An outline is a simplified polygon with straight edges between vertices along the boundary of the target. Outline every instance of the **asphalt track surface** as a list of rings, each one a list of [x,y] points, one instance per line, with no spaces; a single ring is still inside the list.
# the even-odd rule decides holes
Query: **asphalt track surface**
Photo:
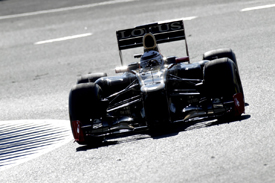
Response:
[[[0,182],[220,182],[275,182],[275,122],[274,118],[275,84],[274,78],[275,68],[274,56],[275,40],[274,32],[275,28],[275,2],[270,0],[249,0],[243,1],[209,0],[205,1],[191,0],[152,1],[148,0],[116,1],[77,1],[4,0],[0,2],[0,87],[0,153]],[[115,35],[116,30],[150,22],[173,19],[184,17],[191,62],[200,61],[204,52],[214,49],[226,47],[232,48],[236,53],[247,105],[246,112],[240,120],[223,123],[209,122],[187,124],[176,132],[163,134],[158,136],[139,135],[107,141],[102,147],[80,146],[72,141],[68,126],[68,92],[75,83],[78,76],[90,72],[104,72],[114,76],[114,68],[120,64]],[[167,45],[160,45],[165,55],[184,55],[183,48],[177,43],[171,47]],[[8,166],[7,156],[12,152],[11,147],[14,153],[23,154],[19,163]],[[131,52],[126,54],[127,62],[134,62]],[[19,131],[24,138],[18,140]],[[13,138],[17,138],[15,147],[10,142],[16,142]],[[40,129],[47,129],[43,135]],[[39,147],[39,143],[45,144]]]

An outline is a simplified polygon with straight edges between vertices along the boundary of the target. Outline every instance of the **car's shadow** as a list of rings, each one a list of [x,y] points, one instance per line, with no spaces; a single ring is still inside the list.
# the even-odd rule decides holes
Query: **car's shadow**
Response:
[[[161,129],[158,131],[151,134],[150,134],[153,139],[157,139],[169,137],[173,136],[178,135],[178,133],[185,131],[188,131],[197,129],[210,127],[220,125],[233,123],[238,122],[242,122],[242,121],[250,118],[252,116],[248,115],[242,115],[240,118],[236,119],[225,119],[227,118],[221,119],[206,120],[198,121],[187,122],[176,124],[167,129]]]
[[[104,141],[103,143],[90,145],[81,146],[76,148],[76,151],[86,151],[90,149],[92,149],[109,146],[118,144],[127,143],[134,141],[150,138],[156,139],[165,138],[178,135],[180,132],[193,130],[197,129],[210,127],[220,125],[241,122],[251,117],[250,115],[246,114],[237,119],[233,119],[225,118],[221,119],[205,120],[201,120],[189,122],[185,122],[171,125],[171,126],[155,129],[155,130],[147,132],[145,136],[145,134],[138,135],[135,135],[132,137],[121,140],[122,139],[114,140],[116,139],[108,140]]]

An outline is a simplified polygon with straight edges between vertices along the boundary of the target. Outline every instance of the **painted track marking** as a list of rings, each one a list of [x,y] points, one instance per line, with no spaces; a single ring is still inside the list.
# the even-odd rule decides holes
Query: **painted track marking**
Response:
[[[58,38],[52,39],[41,41],[35,43],[33,43],[37,45],[42,44],[57,42],[69,40],[74,39],[85,37],[90,36],[93,34],[91,33],[84,33],[86,34],[81,34],[70,36]]]
[[[184,21],[192,20],[198,17],[196,16],[192,16],[190,17],[186,17],[174,19],[166,20],[157,22],[159,23],[163,23],[173,21],[183,20]]]
[[[247,11],[257,10],[262,9],[270,8],[275,7],[275,4],[271,4],[269,5],[257,6],[255,7],[245,8],[241,10],[242,12]]]
[[[19,120],[15,121],[0,121],[0,171],[11,167],[35,158],[53,150],[54,149],[61,146],[66,143],[67,143],[73,139],[72,136],[69,121],[63,120]]]
[[[91,8],[99,6],[115,4],[120,3],[131,2],[136,0],[114,0],[112,1],[108,1],[97,3],[90,4],[77,6],[61,8],[56,9],[46,10],[39,11],[26,13],[12,15],[2,16],[0,16],[0,20],[4,19],[8,19],[24,17],[39,15],[52,13],[56,13],[61,12],[73,10],[84,9]]]

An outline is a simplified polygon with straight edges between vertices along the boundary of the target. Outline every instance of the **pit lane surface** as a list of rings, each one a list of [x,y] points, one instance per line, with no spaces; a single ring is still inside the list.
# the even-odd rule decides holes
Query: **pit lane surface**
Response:
[[[120,65],[115,36],[115,30],[155,21],[189,17],[197,17],[185,22],[186,32],[188,36],[188,44],[192,62],[200,60],[204,52],[215,48],[230,47],[236,52],[247,104],[246,113],[241,120],[227,123],[208,122],[193,124],[187,124],[177,132],[165,134],[152,138],[146,135],[138,135],[131,137],[112,140],[101,147],[91,147],[79,146],[71,141],[40,156],[15,166],[2,170],[0,176],[0,182],[118,182],[275,182],[275,161],[274,90],[274,39],[275,22],[273,5],[263,9],[252,8],[275,4],[275,1],[224,1],[210,0],[202,2],[198,1],[146,1],[142,0],[119,2],[111,4],[97,5],[102,1],[61,1],[49,3],[30,0],[18,1],[0,1],[0,15],[1,31],[0,53],[1,57],[0,66],[0,121],[9,121],[13,124],[14,120],[25,121],[28,126],[33,119],[40,120],[50,119],[59,120],[68,120],[67,103],[69,90],[76,80],[77,76],[90,72],[106,72],[110,75],[114,74],[114,67]],[[165,55],[175,52],[180,56],[183,48],[173,47],[177,50],[170,48]],[[61,39],[63,41],[54,41],[43,44],[37,42]],[[30,16],[18,16],[14,19],[11,15],[17,15],[30,13]],[[63,8],[65,10],[53,12],[49,11]],[[57,142],[61,141],[57,137],[51,137]],[[251,11],[241,11],[249,7]],[[45,11],[48,13],[31,13]],[[78,38],[64,39],[72,36]],[[161,49],[167,45],[160,45]],[[5,133],[1,127],[1,134]],[[88,7],[91,3],[96,5]],[[78,35],[90,35],[84,37]]]

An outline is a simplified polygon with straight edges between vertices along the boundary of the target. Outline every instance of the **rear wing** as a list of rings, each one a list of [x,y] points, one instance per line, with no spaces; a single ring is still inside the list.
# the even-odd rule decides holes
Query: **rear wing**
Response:
[[[184,26],[183,20],[174,20],[176,21],[159,22],[147,24],[128,29],[116,31],[117,40],[118,44],[119,51],[121,63],[123,65],[122,53],[121,52],[122,50],[134,48],[143,46],[143,36],[147,33],[151,33],[155,36],[157,44],[170,42],[174,41],[185,40],[186,52],[187,56],[189,56]]]

